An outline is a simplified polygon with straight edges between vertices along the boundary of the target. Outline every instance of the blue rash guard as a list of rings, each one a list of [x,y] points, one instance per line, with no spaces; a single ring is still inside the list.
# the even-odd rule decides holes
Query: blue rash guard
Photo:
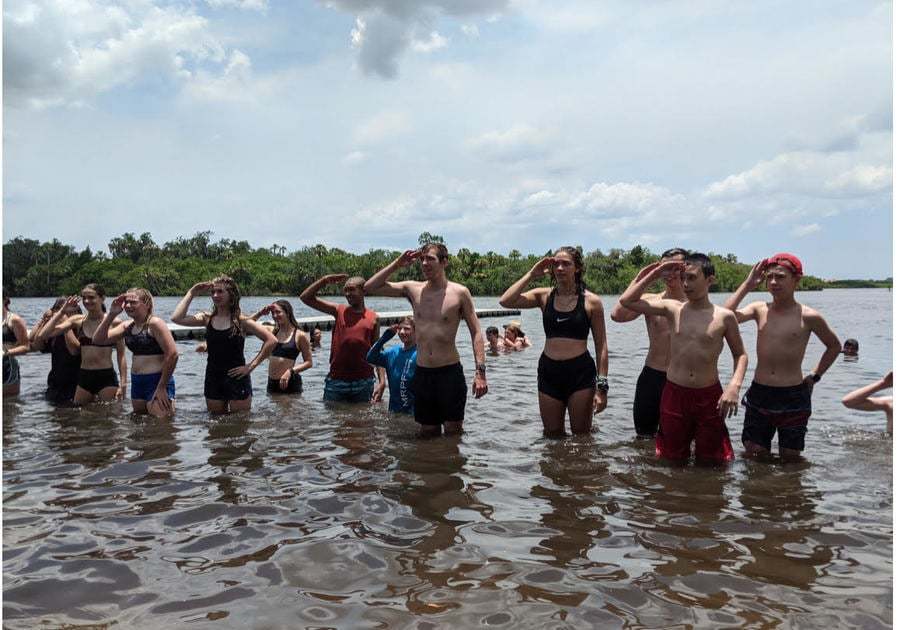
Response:
[[[382,350],[385,343],[395,336],[395,331],[389,327],[367,353],[366,359],[370,364],[386,368],[390,393],[389,406],[390,411],[414,414],[414,396],[412,390],[412,382],[416,366],[416,345],[406,350],[402,346],[393,346],[386,350]]]

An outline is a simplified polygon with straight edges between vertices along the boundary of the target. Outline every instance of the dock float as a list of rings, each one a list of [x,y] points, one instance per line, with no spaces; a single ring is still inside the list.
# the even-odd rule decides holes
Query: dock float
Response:
[[[168,322],[168,327],[174,338],[178,340],[205,339],[205,327],[184,326]],[[298,318],[296,319],[301,329],[307,332],[317,327],[324,331],[332,330],[334,323],[334,317],[326,315]],[[520,315],[521,311],[516,309],[492,309],[476,308],[476,314],[478,318],[494,318]],[[412,315],[412,311],[378,312],[378,323],[382,325],[391,325],[397,323],[404,318]]]

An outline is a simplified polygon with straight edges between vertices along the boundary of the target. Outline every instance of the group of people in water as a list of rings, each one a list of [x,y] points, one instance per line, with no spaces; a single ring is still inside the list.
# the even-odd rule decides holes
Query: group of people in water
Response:
[[[758,262],[723,307],[712,304],[707,295],[716,278],[713,263],[705,254],[673,248],[639,272],[612,309],[611,321],[626,322],[644,316],[649,340],[648,354],[634,394],[633,417],[636,436],[655,439],[657,454],[664,459],[724,462],[735,457],[724,420],[746,407],[741,441],[749,455],[770,454],[776,433],[781,458],[797,458],[804,449],[813,389],[841,352],[841,342],[820,313],[794,299],[804,269],[798,257],[783,252]],[[460,323],[466,322],[475,359],[471,390],[477,399],[489,392],[485,353],[524,349],[532,344],[517,320],[505,326],[503,336],[492,326],[483,337],[469,289],[447,278],[448,251],[443,243],[430,243],[402,255],[368,279],[333,273],[317,279],[299,295],[305,305],[334,318],[324,400],[354,403],[379,402],[389,387],[389,410],[412,415],[425,436],[462,432],[469,389],[455,340]],[[177,346],[165,322],[153,313],[153,298],[147,290],[135,287],[114,298],[107,311],[103,289],[90,283],[76,296],[58,299],[30,331],[4,298],[3,341],[3,397],[19,393],[18,356],[34,350],[52,354],[46,396],[52,403],[78,405],[124,398],[128,372],[125,349],[131,350],[131,399],[134,412],[164,417],[174,413]],[[502,294],[499,304],[510,309],[540,308],[546,340],[537,368],[538,405],[546,436],[564,436],[566,415],[573,434],[590,432],[593,415],[607,408],[609,364],[605,315],[601,298],[586,288],[581,251],[564,246],[538,262]],[[250,409],[252,397],[250,373],[267,360],[268,393],[294,395],[303,391],[302,373],[312,367],[314,340],[300,328],[289,300],[279,300],[251,315],[241,313],[239,288],[232,278],[223,276],[193,285],[170,316],[174,324],[205,328],[207,363],[203,390],[209,412],[218,413]],[[365,306],[366,294],[407,298],[414,314],[380,333],[377,313]],[[891,429],[892,398],[872,395],[892,385],[892,373],[881,380],[847,395],[843,403],[852,408],[885,411]],[[740,393],[749,359],[738,326],[752,320],[757,328],[757,365],[751,385],[741,400]],[[804,375],[802,365],[810,335],[815,335],[826,347],[812,371]],[[731,378],[721,387],[717,360],[726,343],[733,358]],[[418,262],[424,280],[390,281],[395,272]],[[346,304],[319,298],[323,287],[341,283]],[[743,299],[764,282],[772,299],[741,306]],[[260,350],[247,362],[243,346],[248,335],[261,339]],[[194,297],[210,294],[212,309],[190,312]],[[528,288],[548,276],[553,286]],[[274,320],[271,328],[258,322],[266,314]],[[649,292],[661,280],[663,292]],[[401,343],[386,347],[395,334]],[[590,336],[595,353],[587,351]]]

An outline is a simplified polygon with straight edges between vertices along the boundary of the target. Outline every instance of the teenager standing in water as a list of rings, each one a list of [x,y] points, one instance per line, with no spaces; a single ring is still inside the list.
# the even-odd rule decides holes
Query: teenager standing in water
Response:
[[[271,315],[276,325],[272,333],[276,339],[277,343],[269,358],[267,392],[272,393],[299,393],[303,392],[302,372],[312,367],[312,355],[309,338],[300,328],[296,320],[292,306],[288,300],[280,299],[262,309],[252,316],[253,321],[267,313]],[[297,363],[298,356],[302,358],[301,362]]]
[[[506,308],[542,308],[546,343],[538,364],[539,405],[545,436],[556,437],[565,435],[565,417],[567,410],[572,433],[589,433],[592,423],[592,415],[606,409],[608,385],[608,350],[602,302],[598,296],[586,289],[582,276],[584,269],[581,252],[572,247],[562,247],[552,256],[538,261],[529,272],[504,292],[499,303]],[[526,290],[529,283],[552,273],[556,287]],[[590,333],[593,337],[596,359],[587,352],[587,340]]]
[[[252,400],[252,386],[249,374],[269,356],[277,343],[274,336],[254,320],[241,317],[239,288],[233,279],[227,276],[219,276],[211,281],[197,283],[185,295],[174,310],[171,319],[176,324],[187,326],[204,326],[206,330],[207,355],[208,359],[204,385],[204,392],[208,410],[213,413],[248,410]],[[187,311],[194,297],[209,291],[214,305],[211,314],[203,311],[195,315],[188,315]],[[262,348],[248,365],[245,360],[244,347],[246,334],[256,335],[263,343]]]
[[[94,334],[94,342],[99,344],[122,340],[132,353],[131,390],[132,407],[135,413],[148,413],[157,417],[164,417],[174,413],[175,383],[173,375],[178,359],[178,353],[171,333],[163,320],[153,315],[153,297],[146,289],[133,288],[114,299],[108,312]],[[122,322],[115,319],[124,310],[131,319]]]
[[[72,404],[77,386],[81,360],[80,344],[72,329],[43,340],[38,339],[40,333],[57,311],[64,310],[63,316],[81,315],[81,311],[76,300],[70,303],[65,297],[60,297],[33,328],[30,334],[33,350],[51,354],[51,368],[47,378],[47,389],[44,397],[50,402],[59,405]]]
[[[104,401],[121,400],[126,395],[127,369],[124,343],[120,340],[114,343],[94,344],[93,335],[103,318],[106,310],[104,303],[105,293],[99,285],[92,283],[82,288],[81,301],[87,312],[83,315],[75,315],[63,320],[65,311],[72,306],[77,305],[78,297],[74,296],[68,299],[65,307],[59,310],[41,330],[37,336],[38,342],[73,329],[81,346],[81,365],[74,400],[75,405],[83,405],[96,400]],[[115,347],[119,376],[118,380],[112,364],[112,352]]]
[[[30,350],[27,328],[22,318],[9,310],[10,300],[9,296],[3,296],[3,303],[2,343],[3,349],[2,369],[3,373],[3,388],[2,393],[4,397],[18,395],[20,388],[20,377],[18,361],[16,357],[26,353]]]

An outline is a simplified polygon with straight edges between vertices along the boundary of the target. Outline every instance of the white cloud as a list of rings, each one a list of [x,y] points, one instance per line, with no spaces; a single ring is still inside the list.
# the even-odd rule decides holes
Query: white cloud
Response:
[[[196,13],[189,5],[180,6],[168,3],[134,2],[124,4],[105,1],[47,2],[37,3],[13,2],[5,5],[4,68],[4,85],[8,99],[13,105],[25,103],[37,107],[82,103],[118,87],[148,81],[187,83],[194,77],[232,63],[235,59],[212,32],[207,20]]]
[[[892,184],[892,168],[885,165],[876,165],[860,164],[831,178],[825,182],[825,189],[832,192],[853,196],[873,194],[889,189]]]
[[[384,111],[374,116],[357,127],[354,136],[357,143],[371,145],[401,135],[410,131],[412,127],[409,115],[405,112],[399,111]]]
[[[464,24],[459,27],[461,31],[468,39],[476,39],[480,37],[480,32],[478,26],[473,24]]]
[[[240,50],[234,50],[230,56],[222,75],[214,75],[201,70],[187,86],[187,93],[195,99],[217,102],[227,101],[244,102],[255,102],[257,95],[257,89],[252,86],[252,64],[250,58]]]
[[[427,40],[414,40],[412,43],[412,48],[415,52],[422,53],[431,53],[437,50],[447,47],[449,40],[433,30]]]
[[[791,234],[796,237],[801,238],[821,231],[821,226],[817,223],[813,223],[811,224],[799,225],[792,229]]]
[[[548,155],[552,135],[549,131],[538,129],[528,125],[521,124],[504,131],[493,130],[465,140],[465,147],[486,160],[513,162],[524,160],[541,158]]]
[[[213,8],[235,8],[243,10],[248,10],[264,12],[268,9],[268,0],[206,0],[207,4]]]
[[[355,166],[360,164],[364,162],[368,159],[368,154],[364,152],[360,151],[353,151],[345,156],[342,160],[343,164],[350,166]]]

